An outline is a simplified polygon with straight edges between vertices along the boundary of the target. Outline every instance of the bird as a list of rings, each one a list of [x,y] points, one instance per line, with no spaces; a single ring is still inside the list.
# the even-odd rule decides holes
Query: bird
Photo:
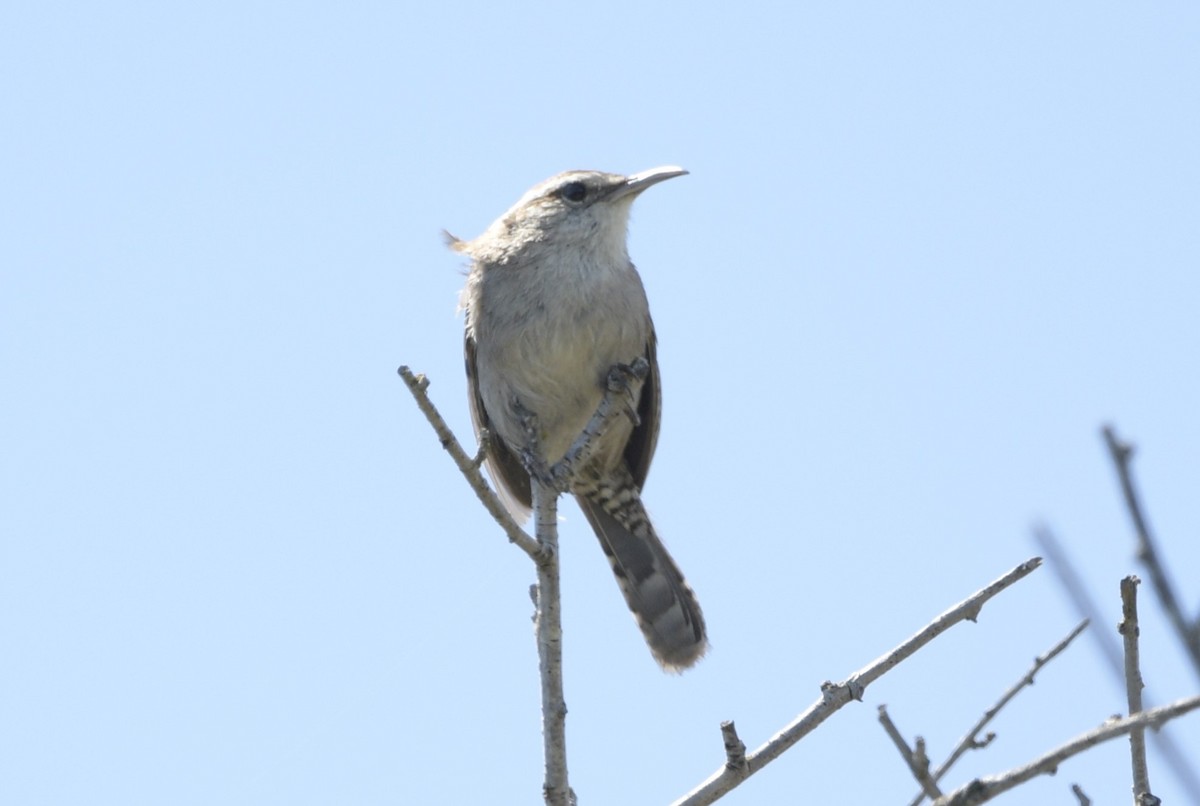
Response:
[[[536,424],[536,445],[548,466],[562,459],[601,403],[610,371],[644,358],[649,367],[631,416],[616,418],[599,439],[585,466],[576,468],[567,485],[595,533],[655,661],[667,672],[680,672],[694,665],[708,650],[706,627],[698,599],[654,528],[640,496],[657,443],[661,414],[661,389],[656,336],[643,283],[628,254],[627,233],[632,203],[645,189],[688,172],[674,165],[625,175],[589,170],[566,171],[535,185],[480,235],[469,241],[447,236],[450,248],[470,258],[470,266],[459,304],[465,315],[464,351],[471,416],[477,438],[487,433],[486,466],[505,505],[519,522],[528,517],[532,499],[527,457],[530,421]]]

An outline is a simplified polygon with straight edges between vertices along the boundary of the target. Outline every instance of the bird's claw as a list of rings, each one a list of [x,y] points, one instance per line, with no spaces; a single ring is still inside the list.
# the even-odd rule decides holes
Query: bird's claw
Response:
[[[632,422],[635,428],[641,425],[641,419],[636,409],[636,399],[634,393],[635,383],[639,385],[647,377],[649,370],[649,362],[643,357],[639,357],[629,364],[618,363],[611,367],[606,379],[606,386],[608,391],[614,393],[625,393],[626,397],[622,411],[625,416]]]

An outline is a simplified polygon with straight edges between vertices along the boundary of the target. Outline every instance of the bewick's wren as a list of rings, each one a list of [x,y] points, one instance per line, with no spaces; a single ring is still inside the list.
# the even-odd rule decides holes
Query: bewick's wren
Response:
[[[694,594],[652,527],[640,497],[657,440],[661,405],[655,334],[642,282],[628,255],[626,239],[630,208],[637,195],[654,184],[687,173],[678,167],[663,167],[628,176],[589,171],[568,171],[535,186],[480,236],[472,241],[451,240],[451,247],[474,260],[460,302],[466,313],[465,355],[472,417],[477,433],[485,427],[492,436],[487,453],[488,468],[510,510],[521,520],[528,515],[531,499],[529,475],[520,458],[528,446],[525,426],[530,413],[536,418],[538,447],[549,465],[561,459],[593,415],[602,398],[610,369],[644,356],[650,367],[637,403],[637,418],[621,417],[603,435],[587,466],[577,469],[569,485],[609,559],[621,589],[657,661],[667,670],[679,671],[694,664],[706,650],[705,624]]]

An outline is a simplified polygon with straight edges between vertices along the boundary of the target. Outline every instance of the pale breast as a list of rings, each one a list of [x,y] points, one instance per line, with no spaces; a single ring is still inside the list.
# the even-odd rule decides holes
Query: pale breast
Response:
[[[554,266],[497,267],[484,278],[471,305],[477,345],[477,366],[484,402],[494,426],[511,446],[523,447],[524,429],[511,404],[514,400],[537,415],[543,452],[550,463],[559,460],[582,430],[600,402],[607,373],[615,363],[629,363],[644,354],[651,327],[645,294],[635,269],[628,262],[619,270],[603,270],[593,266],[565,266],[560,262]],[[615,432],[605,437],[618,457],[632,426],[621,420]],[[512,272],[538,272],[537,282],[513,282]]]

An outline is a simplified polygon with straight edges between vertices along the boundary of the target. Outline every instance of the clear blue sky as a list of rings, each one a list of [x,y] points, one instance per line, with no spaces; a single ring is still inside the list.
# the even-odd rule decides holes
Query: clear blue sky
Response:
[[[433,397],[462,438],[470,438],[456,304],[463,260],[443,247],[440,228],[471,238],[536,182],[568,167],[631,172],[671,162],[691,170],[636,202],[630,240],[657,320],[665,395],[664,427],[645,499],[706,609],[714,650],[681,679],[658,672],[575,505],[562,506],[571,779],[585,804],[666,803],[720,764],[719,720],[733,718],[752,747],[817,698],[822,680],[845,678],[969,593],[1035,553],[1028,527],[1041,518],[1057,529],[1115,628],[1119,578],[1140,568],[1098,427],[1109,420],[1141,446],[1135,470],[1189,613],[1200,609],[1200,234],[1200,9],[1186,3],[666,4],[13,3],[0,14],[0,430],[0,800],[13,804],[526,804],[540,801],[540,740],[528,564],[480,510],[394,374],[402,362],[431,375]],[[875,719],[880,702],[940,760],[974,719],[1077,621],[1050,570],[1040,571],[893,673],[726,802],[903,803],[915,788]],[[960,763],[952,784],[1022,762],[1122,711],[1123,697],[1087,638],[1048,668],[994,726],[1000,738]],[[1117,741],[1008,797],[1006,803],[1068,803],[1077,780],[1098,803],[1128,802],[1127,745]],[[1143,585],[1144,677],[1159,702],[1197,693],[1198,686]],[[1158,795],[1186,803],[1160,764],[1151,765]],[[1182,746],[1200,749],[1200,717],[1175,727]]]

